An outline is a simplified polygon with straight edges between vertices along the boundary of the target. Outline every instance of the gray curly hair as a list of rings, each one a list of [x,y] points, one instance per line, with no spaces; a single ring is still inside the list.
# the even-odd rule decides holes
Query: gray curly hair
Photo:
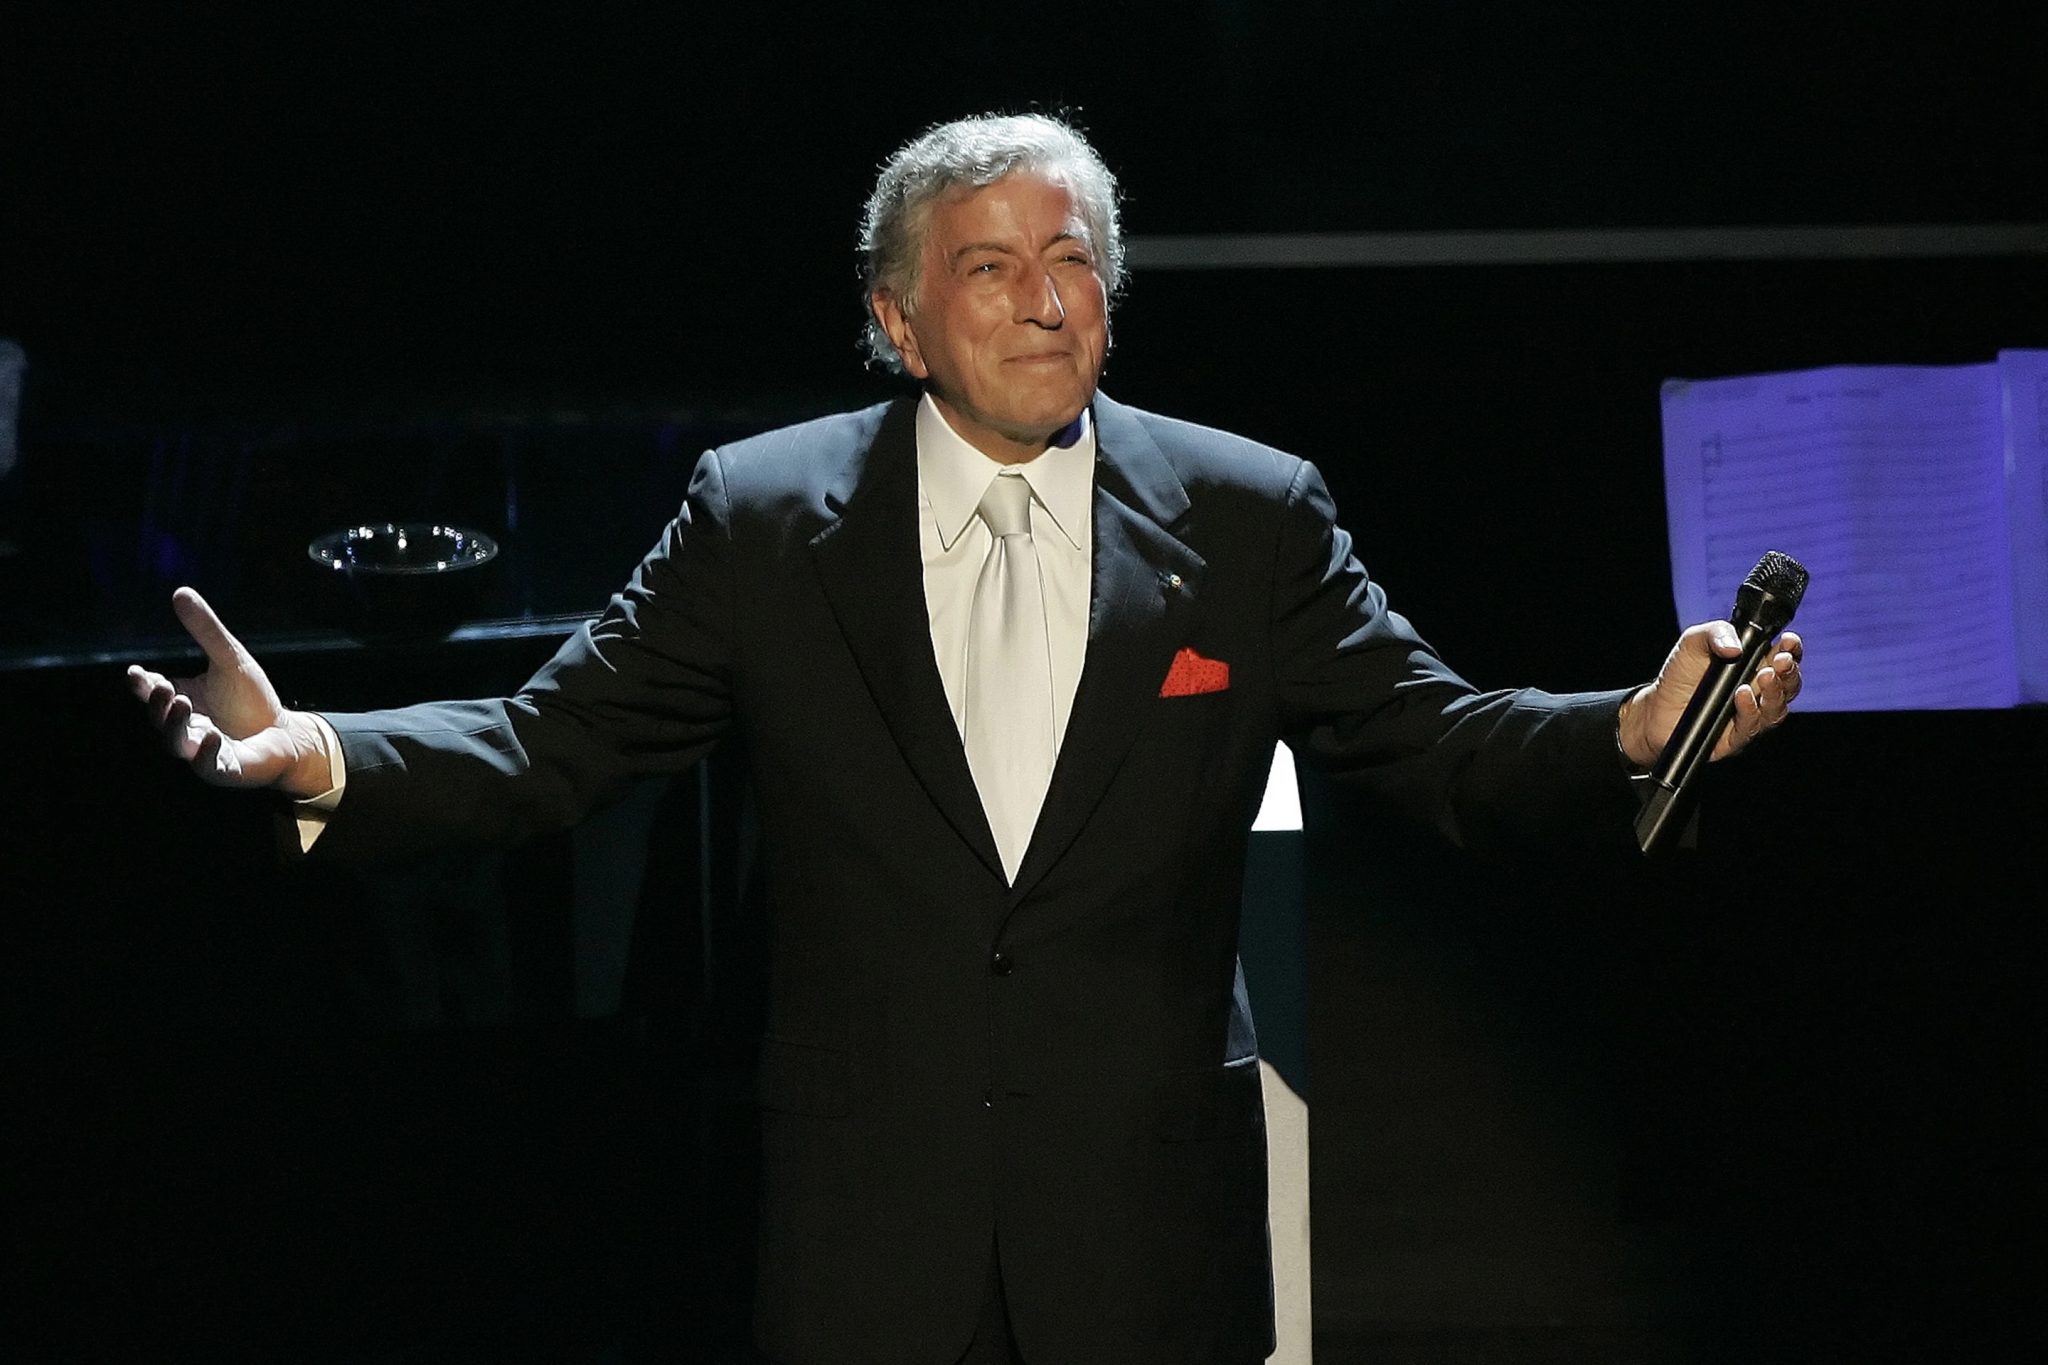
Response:
[[[883,166],[864,210],[860,239],[864,301],[881,291],[897,299],[907,315],[915,312],[925,234],[935,202],[954,189],[985,187],[1020,169],[1041,172],[1068,186],[1079,202],[1096,270],[1113,302],[1125,280],[1117,181],[1084,136],[1068,122],[1043,113],[1014,115],[983,115],[937,124],[899,149]],[[904,373],[902,356],[870,310],[861,341],[870,360],[893,372]]]

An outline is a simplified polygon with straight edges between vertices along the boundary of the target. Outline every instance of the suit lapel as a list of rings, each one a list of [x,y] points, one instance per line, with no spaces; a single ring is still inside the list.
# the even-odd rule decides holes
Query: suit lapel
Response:
[[[892,405],[871,446],[855,457],[838,492],[828,492],[827,501],[841,515],[810,542],[821,585],[873,698],[904,758],[947,821],[999,879],[1002,866],[946,698],[933,651],[923,581],[918,519],[914,399]]]
[[[1098,395],[1094,408],[1098,444],[1094,500],[1091,602],[1086,660],[1049,790],[1010,899],[1013,905],[1044,876],[1080,832],[1121,765],[1185,635],[1184,618],[1196,602],[1205,561],[1169,531],[1190,507],[1185,489],[1153,439],[1130,411]]]

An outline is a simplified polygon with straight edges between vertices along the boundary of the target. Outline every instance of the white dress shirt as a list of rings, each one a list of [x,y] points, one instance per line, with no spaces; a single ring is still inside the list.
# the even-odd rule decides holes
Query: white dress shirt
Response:
[[[1062,435],[1071,438],[1019,466],[1006,466],[990,459],[954,432],[928,394],[920,401],[916,419],[919,519],[925,598],[935,658],[955,724],[964,735],[968,629],[976,580],[995,539],[976,511],[991,482],[1006,468],[1015,468],[1032,488],[1034,546],[1042,580],[1050,657],[1055,754],[1066,727],[1086,654],[1091,586],[1092,516],[1095,438],[1088,412]]]

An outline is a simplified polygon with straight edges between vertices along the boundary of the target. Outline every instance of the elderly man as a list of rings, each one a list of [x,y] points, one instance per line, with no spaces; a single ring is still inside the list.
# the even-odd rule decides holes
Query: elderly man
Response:
[[[198,680],[131,674],[175,751],[213,782],[279,788],[299,798],[313,857],[391,854],[566,826],[634,775],[681,770],[732,730],[744,737],[764,835],[773,983],[759,1079],[764,1164],[757,1336],[771,1358],[797,1365],[1001,1360],[1246,1365],[1272,1349],[1261,1107],[1253,1030],[1235,954],[1246,841],[1276,739],[1345,779],[1410,805],[1460,841],[1501,844],[1574,821],[1587,839],[1623,843],[1634,809],[1627,769],[1653,761],[1711,656],[1736,648],[1725,622],[1685,631],[1652,685],[1604,694],[1478,693],[1438,661],[1359,566],[1312,466],[1250,441],[1120,405],[1097,392],[1122,261],[1114,180],[1089,145],[1058,120],[974,118],[933,128],[890,159],[869,202],[864,234],[874,354],[920,382],[922,395],[769,433],[703,456],[684,507],[622,591],[516,697],[323,718],[282,709],[256,664],[189,590],[174,605],[210,661]],[[1740,695],[1721,753],[1779,721],[1798,686],[1798,642],[1789,634]]]

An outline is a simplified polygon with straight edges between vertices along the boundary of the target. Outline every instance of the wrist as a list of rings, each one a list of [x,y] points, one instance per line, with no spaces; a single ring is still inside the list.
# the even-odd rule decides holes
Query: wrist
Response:
[[[1643,685],[1623,699],[1616,714],[1615,727],[1615,740],[1617,751],[1624,762],[1637,773],[1647,772],[1656,762],[1659,753],[1649,742],[1643,718],[1655,686],[1654,682]]]
[[[291,762],[278,784],[286,793],[299,801],[320,797],[334,786],[334,773],[324,727],[312,712],[286,711],[279,716],[278,727],[286,736],[290,746]]]

